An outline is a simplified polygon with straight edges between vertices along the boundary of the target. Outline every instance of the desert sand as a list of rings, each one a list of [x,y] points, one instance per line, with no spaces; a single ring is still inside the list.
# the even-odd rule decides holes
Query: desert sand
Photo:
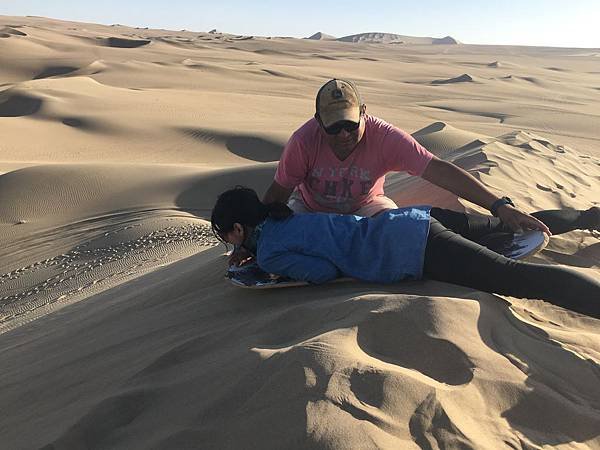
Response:
[[[483,449],[600,448],[600,322],[543,302],[514,299],[432,281],[379,285],[352,282],[265,291],[242,290],[224,282],[227,255],[211,234],[207,219],[217,194],[239,183],[263,192],[270,183],[287,137],[314,113],[314,93],[330,77],[350,78],[358,84],[369,112],[413,134],[430,151],[467,169],[495,192],[510,195],[524,210],[600,205],[600,50],[428,43],[368,43],[368,36],[340,43],[324,31],[312,40],[149,29],[61,21],[36,17],[0,17],[0,447],[4,449],[295,448]],[[600,278],[600,234],[586,230],[551,237],[548,247],[531,260],[552,264],[565,264]],[[395,173],[387,179],[386,192],[400,205],[428,203],[460,210],[484,211],[419,179]]]

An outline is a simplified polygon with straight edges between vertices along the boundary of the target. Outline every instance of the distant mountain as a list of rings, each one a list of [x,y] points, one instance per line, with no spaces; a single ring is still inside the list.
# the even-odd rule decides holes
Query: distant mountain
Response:
[[[445,36],[447,37],[436,39],[438,38],[434,38],[434,40],[433,44],[460,44],[460,42],[454,38],[450,36]]]
[[[321,32],[318,32],[307,38],[305,39],[318,40],[336,40],[336,38],[335,37]]]
[[[449,36],[442,38],[422,37],[408,36],[388,33],[372,32],[364,33],[346,36],[336,39],[338,41],[360,43],[378,43],[401,44],[460,44],[457,40]]]

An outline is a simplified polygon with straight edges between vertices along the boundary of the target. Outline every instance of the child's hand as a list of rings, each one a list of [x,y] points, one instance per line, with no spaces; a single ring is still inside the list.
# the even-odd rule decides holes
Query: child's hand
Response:
[[[235,265],[236,266],[241,266],[253,260],[253,257],[250,252],[243,248],[239,248],[234,250],[229,259],[229,266]]]

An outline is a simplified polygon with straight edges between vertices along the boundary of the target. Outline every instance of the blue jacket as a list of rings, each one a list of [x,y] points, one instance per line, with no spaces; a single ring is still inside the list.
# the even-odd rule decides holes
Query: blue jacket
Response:
[[[389,210],[373,218],[336,214],[295,214],[284,220],[267,219],[263,224],[257,242],[256,255],[258,264],[264,271],[314,283],[324,283],[342,275],[366,281],[386,283],[407,279],[419,279],[422,275],[425,248],[429,230],[430,206],[419,206]]]

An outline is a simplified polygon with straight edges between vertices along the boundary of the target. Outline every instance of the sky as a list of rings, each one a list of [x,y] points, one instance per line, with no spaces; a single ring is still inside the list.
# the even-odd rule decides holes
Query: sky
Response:
[[[528,45],[600,48],[600,0],[527,0],[477,1],[455,0],[438,1],[416,0],[411,1],[393,0],[339,0],[335,2],[308,0],[288,2],[281,0],[100,0],[76,2],[72,0],[0,0],[0,15],[34,15],[69,20],[176,30],[205,31],[216,29],[223,32],[247,35],[307,37],[318,31],[338,37],[365,32],[383,32],[415,36],[443,37],[449,35],[464,43],[473,44]]]

